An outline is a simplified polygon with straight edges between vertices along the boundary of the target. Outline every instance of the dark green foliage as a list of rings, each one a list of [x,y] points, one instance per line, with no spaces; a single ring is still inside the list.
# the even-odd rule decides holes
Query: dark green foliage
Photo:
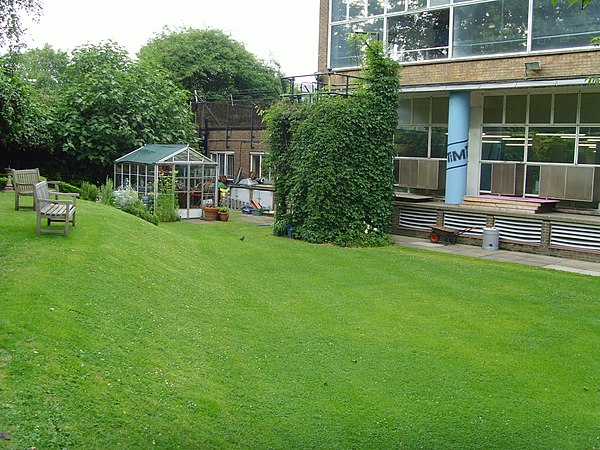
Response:
[[[82,190],[79,188],[69,183],[61,181],[58,181],[60,192],[66,192],[73,193],[82,194]]]
[[[159,221],[158,217],[157,217],[149,212],[141,201],[139,200],[125,205],[120,209],[129,214],[131,214],[155,225],[158,225]]]
[[[96,201],[99,196],[99,188],[94,184],[85,181],[81,183],[81,195],[82,199],[92,201]]]
[[[309,105],[299,105],[283,99],[264,115],[269,132],[270,162],[274,176],[277,201],[275,229],[282,231],[287,225],[292,225],[294,236],[309,242],[367,246],[383,245],[388,242],[388,230],[391,219],[391,205],[393,189],[392,144],[397,121],[396,113],[399,83],[396,63],[384,56],[381,43],[376,41],[366,44],[365,55],[364,80],[360,89],[348,98],[329,97]]]
[[[100,203],[111,206],[115,206],[115,202],[114,185],[113,180],[107,177],[105,183],[99,189],[99,193]]]
[[[8,180],[7,177],[0,177],[0,190],[2,190],[4,189],[6,185]]]
[[[187,28],[173,31],[166,29],[145,45],[139,52],[140,60],[158,64],[171,74],[179,87],[209,98],[228,98],[228,94],[251,92],[272,95],[278,93],[280,71],[276,64],[262,61],[246,50],[242,44],[232,39],[220,30]]]

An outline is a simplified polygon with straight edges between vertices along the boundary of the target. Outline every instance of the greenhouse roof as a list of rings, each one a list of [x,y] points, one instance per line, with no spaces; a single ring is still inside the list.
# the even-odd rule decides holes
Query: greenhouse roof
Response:
[[[183,144],[148,144],[117,159],[114,163],[126,163],[149,164],[154,164],[164,162],[181,162],[185,161],[194,162],[201,164],[216,165],[216,163],[188,146]]]

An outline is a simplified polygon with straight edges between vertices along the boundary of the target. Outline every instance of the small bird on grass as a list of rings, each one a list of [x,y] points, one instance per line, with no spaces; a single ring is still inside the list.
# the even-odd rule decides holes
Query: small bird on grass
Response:
[[[240,241],[244,241],[245,237],[245,235],[241,237],[240,240]]]

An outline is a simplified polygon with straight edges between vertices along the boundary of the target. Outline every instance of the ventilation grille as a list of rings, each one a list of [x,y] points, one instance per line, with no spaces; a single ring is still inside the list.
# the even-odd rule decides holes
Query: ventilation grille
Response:
[[[550,245],[555,246],[596,252],[600,252],[600,227],[590,225],[568,224],[564,223],[552,222],[551,227]]]
[[[529,220],[504,217],[496,217],[494,221],[494,227],[499,230],[499,236],[501,240],[509,241],[517,243],[534,244],[539,245],[541,244],[542,220]]]
[[[399,213],[399,228],[412,229],[427,230],[432,226],[436,225],[437,221],[437,210],[426,209],[408,208],[401,207]]]
[[[482,236],[484,227],[486,226],[486,215],[462,213],[448,212],[444,216],[444,227],[460,230],[467,228],[474,228],[473,230],[461,233],[466,236]]]

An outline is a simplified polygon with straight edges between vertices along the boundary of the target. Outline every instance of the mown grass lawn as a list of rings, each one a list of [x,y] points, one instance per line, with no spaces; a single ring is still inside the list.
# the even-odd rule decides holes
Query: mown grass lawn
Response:
[[[69,236],[35,235],[35,212],[13,210],[13,196],[0,193],[0,431],[12,439],[0,441],[0,449],[95,448],[457,448],[461,449],[600,448],[600,283],[594,277],[401,248],[357,249],[319,246],[272,236],[269,228],[237,221],[196,224],[184,223],[152,225],[103,205],[80,201],[77,225]]]

